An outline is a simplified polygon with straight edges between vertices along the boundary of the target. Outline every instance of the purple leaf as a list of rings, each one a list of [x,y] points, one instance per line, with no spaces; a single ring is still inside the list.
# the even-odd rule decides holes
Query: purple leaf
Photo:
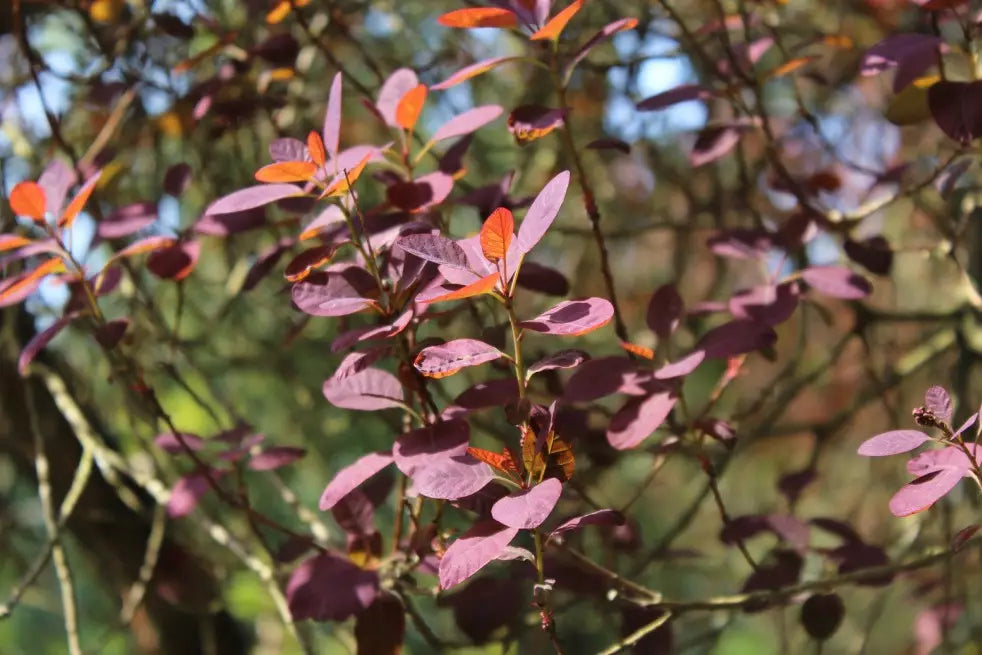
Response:
[[[442,125],[433,135],[430,140],[434,142],[470,134],[485,125],[493,121],[503,113],[503,108],[498,105],[483,105],[461,113]]]
[[[631,149],[631,145],[622,140],[614,138],[601,138],[590,142],[585,146],[587,149],[602,150],[608,150],[610,149],[617,150],[625,154],[629,154]]]
[[[454,586],[470,577],[501,554],[516,535],[519,529],[505,527],[493,521],[487,520],[475,524],[449,546],[440,561],[439,570],[440,588],[447,589]]]
[[[652,295],[647,308],[646,321],[651,330],[661,339],[666,339],[677,329],[685,312],[684,303],[674,284],[666,283],[658,288]]]
[[[173,455],[186,453],[188,449],[192,451],[196,451],[200,450],[204,447],[205,443],[199,436],[189,433],[180,433],[180,438],[173,433],[163,433],[158,435],[154,439],[155,445],[169,454]]]
[[[799,290],[797,282],[791,281],[775,286],[765,284],[734,294],[729,301],[730,312],[738,319],[751,319],[765,325],[774,326],[787,320],[793,313],[799,303]]]
[[[982,136],[982,81],[964,82],[952,82],[943,80],[931,86],[928,90],[928,103],[933,118],[942,131],[952,139],[964,146],[968,145],[975,139]]]
[[[520,59],[519,57],[505,56],[501,56],[482,60],[458,70],[445,80],[431,87],[432,90],[444,90],[490,70],[504,63]]]
[[[564,297],[569,294],[569,283],[563,274],[552,268],[530,261],[525,261],[522,265],[518,275],[517,283],[520,287],[548,295]]]
[[[502,577],[483,576],[474,579],[462,589],[456,590],[451,594],[442,594],[436,598],[438,606],[449,604],[453,609],[454,620],[458,628],[475,644],[483,644],[489,641],[497,630],[514,623],[521,614],[526,597],[525,583],[516,576]],[[502,554],[507,553],[510,547],[506,547]]]
[[[918,78],[930,67],[937,64],[938,49],[943,43],[940,38],[932,35],[913,33],[904,33],[890,36],[869,49],[862,58],[861,73],[865,76],[874,75],[890,68],[897,68],[893,83],[893,92],[898,93],[909,84]]]
[[[708,127],[700,131],[689,157],[690,162],[693,167],[699,167],[712,162],[722,157],[735,147],[747,125],[729,124],[718,126]]]
[[[396,117],[396,110],[399,103],[407,91],[418,86],[419,81],[414,71],[408,68],[400,68],[392,73],[385,81],[379,91],[376,107],[379,113],[390,127],[399,127]]]
[[[336,159],[339,151],[341,123],[342,95],[342,75],[339,71],[332,80],[323,126],[323,139],[325,147],[330,159]]]
[[[694,371],[705,358],[707,354],[702,350],[696,350],[679,360],[665,365],[658,369],[654,374],[654,379],[666,380],[685,376]]]
[[[564,200],[570,180],[570,171],[563,171],[550,180],[540,192],[533,201],[520,225],[515,241],[521,254],[528,253],[542,238],[556,217]]]
[[[514,109],[509,115],[507,121],[508,130],[515,138],[518,143],[523,145],[533,140],[543,137],[564,124],[567,109],[557,109],[536,105],[523,105]]]
[[[441,345],[427,347],[420,351],[414,361],[415,368],[428,377],[443,377],[451,375],[462,368],[479,365],[502,357],[503,353],[497,349],[481,341],[466,338],[451,341]]]
[[[471,270],[466,253],[457,243],[441,235],[433,234],[413,234],[400,237],[395,244],[405,251],[427,261],[467,271]]]
[[[21,376],[25,376],[28,366],[47,345],[52,340],[73,320],[79,315],[72,313],[58,319],[48,327],[42,331],[34,335],[21,352],[18,361],[18,371]]]
[[[611,418],[606,435],[611,446],[618,450],[624,450],[636,447],[655,431],[666,419],[677,401],[677,397],[670,391],[661,391],[642,398],[632,398]]]
[[[210,204],[206,210],[205,215],[223,214],[243,211],[268,204],[283,199],[303,195],[303,190],[293,184],[263,184],[245,188],[229,194]]]
[[[589,359],[589,355],[583,351],[575,349],[566,349],[553,354],[531,365],[528,369],[526,375],[527,379],[536,373],[556,369],[564,369],[575,368],[585,361]]]
[[[940,386],[932,386],[926,391],[924,401],[925,407],[940,420],[946,422],[950,422],[953,414],[953,402],[947,390]]]
[[[275,139],[270,144],[268,149],[271,158],[274,162],[293,161],[310,161],[309,154],[305,143],[297,139],[289,137]]]
[[[491,515],[498,522],[509,527],[530,530],[536,528],[547,518],[554,508],[562,492],[562,483],[556,478],[549,478],[534,486],[514,493],[499,500],[492,506]]]
[[[465,421],[459,420],[444,421],[403,434],[396,439],[393,449],[393,458],[398,469],[406,475],[412,477],[418,470],[432,465],[437,462],[466,454],[469,440],[469,426]]]
[[[705,351],[707,357],[716,358],[727,358],[769,347],[776,341],[777,336],[772,328],[750,320],[741,319],[722,324],[703,335],[696,345],[696,350],[701,349]]]
[[[252,209],[220,215],[203,215],[194,225],[194,231],[199,234],[224,237],[257,228],[265,224],[266,216],[265,208],[258,207]]]
[[[926,509],[939,500],[955,487],[964,475],[961,471],[950,469],[932,471],[918,478],[901,488],[891,499],[889,503],[889,509],[896,517],[905,517]]]
[[[417,493],[430,498],[454,500],[466,497],[479,491],[494,478],[491,467],[468,456],[456,456],[448,459],[441,459],[417,471],[413,480]]]
[[[434,171],[411,181],[402,181],[391,184],[386,188],[386,200],[399,209],[409,212],[416,213],[424,211],[444,201],[448,196],[453,187],[454,181],[452,176],[440,171]]]
[[[361,297],[358,290],[342,275],[335,272],[322,275],[311,274],[308,278],[293,285],[291,294],[294,303],[303,312],[314,316],[327,317],[342,316],[355,313],[375,304],[373,300]]]
[[[388,347],[372,349],[364,352],[354,352],[346,356],[333,375],[334,379],[340,380],[368,369],[374,363],[390,352]]]
[[[861,265],[872,273],[879,275],[888,275],[892,267],[894,255],[887,240],[881,236],[874,236],[861,241],[855,241],[849,238],[844,242],[843,249],[847,256],[853,261]],[[942,195],[948,196],[947,192]]]
[[[130,324],[129,318],[111,320],[95,329],[94,336],[98,343],[104,348],[108,350],[114,348],[123,337]]]
[[[713,94],[707,89],[701,85],[689,84],[684,84],[647,98],[637,103],[637,109],[640,111],[655,111],[667,108],[679,103],[695,100],[703,100],[712,97]]]
[[[451,418],[463,415],[469,412],[491,407],[504,406],[518,397],[518,386],[514,377],[510,377],[479,383],[467,389],[455,398],[453,404],[445,408],[442,414],[443,418]]]
[[[103,239],[115,239],[133,234],[153,224],[157,218],[157,204],[149,202],[139,202],[125,205],[103,218],[97,225],[97,234]]]
[[[582,59],[586,57],[593,48],[610,38],[617,33],[623,31],[633,29],[637,24],[637,19],[633,18],[623,18],[606,25],[585,42],[574,55],[565,68],[567,72],[572,70]]]
[[[207,473],[199,472],[182,476],[177,482],[171,491],[167,506],[167,513],[170,518],[180,518],[191,513],[203,497],[211,488]],[[211,470],[210,474],[213,479],[224,473],[223,471]]]
[[[932,471],[944,469],[956,470],[967,476],[971,475],[971,462],[959,446],[950,446],[942,449],[929,450],[920,454],[907,462],[906,469],[911,475],[922,476]],[[973,455],[978,462],[982,463],[978,444],[969,443],[965,446]]]
[[[872,287],[866,279],[844,267],[838,266],[814,266],[801,271],[801,278],[813,288],[822,294],[843,299],[863,299],[871,293]]]
[[[297,621],[308,619],[319,621],[342,621],[361,612],[370,606],[378,595],[379,583],[377,572],[360,569],[346,557],[332,552],[324,552],[305,561],[293,571],[286,588],[286,595],[292,617]]]
[[[360,458],[353,463],[339,471],[329,483],[322,494],[319,503],[319,508],[323,511],[329,510],[353,490],[393,462],[392,454],[387,452],[381,453],[370,453]]]
[[[248,463],[248,467],[253,470],[258,471],[274,470],[288,465],[303,457],[306,453],[305,449],[297,447],[279,446],[277,447],[270,447],[251,457]]]
[[[190,183],[192,174],[192,168],[186,163],[180,163],[169,167],[165,174],[163,182],[163,188],[165,193],[178,198],[186,189]]]
[[[767,255],[773,245],[772,236],[763,230],[743,229],[738,229],[720,231],[707,240],[707,245],[714,254],[723,257],[758,260]]]
[[[594,297],[582,300],[564,301],[537,317],[521,323],[522,328],[549,334],[568,336],[575,336],[582,335],[605,326],[613,317],[614,310],[612,304],[607,299]]]
[[[60,216],[63,205],[68,192],[77,180],[76,172],[61,159],[53,159],[38,178],[37,183],[43,190],[46,198],[47,212]]]
[[[922,432],[914,430],[896,430],[879,434],[865,441],[858,449],[858,454],[866,456],[887,456],[911,451],[930,439],[930,437]]]
[[[182,280],[189,274],[196,264],[200,255],[201,242],[194,240],[176,243],[168,247],[152,251],[146,261],[147,269],[156,276],[165,279]]]
[[[606,357],[589,360],[583,363],[568,381],[565,388],[563,398],[567,402],[588,402],[615,393],[624,393],[632,395],[642,395],[646,393],[644,384],[648,379],[648,374],[640,371],[635,362],[625,357]]]
[[[569,531],[577,530],[590,525],[608,525],[615,526],[625,524],[625,517],[621,512],[611,509],[601,509],[590,513],[572,518],[565,521],[555,528],[549,535],[549,540],[553,537]]]
[[[324,382],[322,390],[325,397],[334,406],[347,409],[369,411],[403,406],[403,386],[396,377],[384,370],[369,368],[341,379],[330,378]]]
[[[978,418],[978,413],[971,415],[953,434],[953,438],[957,437],[969,428],[973,426]]]

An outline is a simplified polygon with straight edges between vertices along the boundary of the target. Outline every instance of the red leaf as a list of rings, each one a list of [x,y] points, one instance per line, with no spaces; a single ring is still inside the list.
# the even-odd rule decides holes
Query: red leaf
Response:
[[[541,28],[530,37],[531,40],[554,40],[558,38],[565,27],[568,23],[582,7],[584,0],[576,0],[557,14],[551,19]]]
[[[493,211],[483,224],[480,234],[480,242],[483,254],[489,261],[494,262],[504,258],[514,236],[514,221],[512,213],[507,208],[499,207]]]
[[[443,14],[437,19],[438,23],[446,27],[459,28],[511,27],[517,26],[517,16],[510,10],[501,8],[483,7],[475,7],[451,11]]]

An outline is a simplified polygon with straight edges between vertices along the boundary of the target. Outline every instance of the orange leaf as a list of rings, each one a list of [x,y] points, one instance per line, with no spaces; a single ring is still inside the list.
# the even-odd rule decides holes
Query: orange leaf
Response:
[[[17,184],[11,192],[9,197],[10,205],[16,214],[30,217],[37,222],[45,223],[46,199],[44,191],[36,182],[26,181]]]
[[[0,252],[15,249],[33,243],[30,239],[16,235],[8,234],[0,234]]]
[[[289,161],[285,161],[268,165],[263,167],[255,173],[255,179],[261,182],[283,183],[303,181],[307,181],[312,178],[317,169],[317,165],[312,162]]]
[[[771,79],[783,76],[791,73],[799,69],[813,60],[815,57],[808,56],[806,57],[800,57],[791,59],[783,64],[776,67],[764,75],[765,78]]]
[[[38,280],[49,274],[64,269],[63,261],[58,257],[53,257],[44,261],[37,267],[19,279],[0,291],[0,302],[14,295],[15,295],[26,287],[32,285]]]
[[[496,262],[504,257],[513,239],[514,221],[512,213],[507,208],[499,207],[493,211],[483,224],[480,234],[480,243],[484,255],[490,262]]]
[[[113,259],[136,255],[163,249],[174,245],[177,241],[172,237],[155,236],[145,238],[133,243],[116,253],[113,257]]]
[[[517,473],[518,471],[516,463],[509,452],[497,453],[484,449],[473,447],[467,447],[467,453],[477,459],[500,471],[507,473]]]
[[[405,129],[412,130],[417,122],[426,98],[428,90],[426,85],[421,84],[405,93],[399,102],[396,111],[396,120],[399,125]]]
[[[454,291],[448,293],[434,298],[423,300],[421,302],[433,303],[438,302],[463,299],[479,295],[490,292],[495,286],[498,280],[498,273],[493,273],[479,280]]]
[[[518,23],[516,14],[509,10],[501,8],[480,7],[455,10],[445,13],[437,19],[438,23],[446,27],[461,28],[504,27],[514,27]]]
[[[351,185],[359,178],[372,155],[371,153],[365,155],[356,167],[348,171],[344,171],[336,177],[334,182],[321,194],[321,198],[328,197],[339,196],[349,191]]]
[[[101,174],[100,171],[87,180],[66,208],[58,222],[59,227],[69,228],[76,217],[90,197]]]
[[[654,351],[650,348],[628,342],[621,341],[620,344],[623,349],[628,352],[650,360],[654,360]]]
[[[554,40],[558,38],[563,30],[576,13],[582,8],[583,0],[577,0],[571,4],[552,18],[541,28],[530,37],[531,40]]]
[[[323,167],[326,162],[326,152],[324,144],[320,134],[315,131],[311,131],[307,138],[307,147],[312,160],[319,167]]]
[[[289,0],[281,0],[272,10],[267,13],[266,20],[267,24],[277,24],[283,21],[289,13],[291,9],[291,4]]]

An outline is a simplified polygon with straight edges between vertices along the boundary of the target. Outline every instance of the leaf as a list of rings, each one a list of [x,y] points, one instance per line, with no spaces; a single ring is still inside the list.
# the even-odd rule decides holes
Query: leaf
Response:
[[[118,259],[147,253],[165,249],[173,246],[178,242],[173,237],[159,236],[150,236],[132,243],[116,253],[112,259]]]
[[[558,13],[541,28],[530,36],[530,40],[557,40],[561,33],[568,23],[582,7],[584,0],[576,0]]]
[[[482,60],[459,70],[442,82],[432,86],[432,90],[444,90],[484,73],[504,63],[520,59],[520,57],[504,56]]]
[[[147,259],[147,267],[150,272],[163,279],[178,281],[184,279],[194,270],[200,255],[201,242],[197,241],[188,241],[176,243],[164,248],[154,250]]]
[[[845,614],[845,607],[841,597],[833,592],[828,593],[813,593],[802,604],[800,618],[802,625],[809,636],[819,642],[829,639],[838,629]]]
[[[550,180],[543,188],[533,201],[522,222],[518,232],[517,239],[519,250],[522,254],[529,252],[542,238],[558,214],[566,194],[570,179],[570,171],[563,171]]]
[[[286,586],[286,595],[291,615],[294,621],[309,619],[320,621],[343,621],[354,615],[359,615],[375,601],[379,592],[379,581],[377,572],[361,569],[344,556],[328,551],[309,558],[294,570]]]
[[[662,391],[640,398],[631,398],[611,419],[606,434],[608,442],[617,450],[624,450],[637,447],[665,421],[679,398],[670,391]]]
[[[955,82],[943,80],[929,87],[927,93],[930,111],[936,123],[946,135],[965,147],[982,135],[982,81],[964,82]]]
[[[292,301],[304,313],[314,316],[329,317],[342,316],[358,312],[375,305],[375,301],[360,296],[358,290],[340,274],[316,272],[309,275],[303,280],[294,284],[291,291]]]
[[[255,174],[255,179],[262,182],[273,183],[279,183],[309,181],[314,175],[318,167],[314,162],[298,161],[285,161],[267,165],[258,170]]]
[[[445,123],[434,133],[430,140],[435,142],[469,134],[498,118],[503,112],[503,108],[499,105],[483,105],[464,112],[456,116]]]
[[[518,469],[514,459],[508,450],[498,453],[480,448],[468,447],[466,453],[477,460],[485,463],[497,470],[507,474],[518,474]]]
[[[482,251],[485,257],[493,263],[505,257],[514,236],[514,222],[512,213],[507,208],[499,207],[493,211],[483,224],[480,234],[480,242]]]
[[[324,143],[321,136],[315,131],[310,131],[307,138],[307,150],[313,162],[318,168],[323,167],[326,163],[327,156]]]
[[[341,470],[334,476],[321,495],[318,508],[323,511],[329,510],[342,500],[346,495],[393,462],[392,454],[388,452],[378,452],[365,455]]]
[[[497,349],[481,341],[466,338],[451,341],[441,345],[428,347],[421,350],[414,360],[414,367],[424,375],[433,378],[441,378],[454,374],[462,368],[479,365],[502,357],[503,353]]]
[[[704,100],[712,97],[713,93],[701,85],[689,84],[684,84],[641,100],[636,106],[638,111],[658,111],[680,103],[696,100]]]
[[[941,76],[935,74],[919,78],[907,86],[892,99],[884,112],[884,116],[887,120],[895,125],[902,126],[913,125],[928,119],[932,116],[928,93],[930,87],[939,82]]]
[[[399,655],[402,651],[406,628],[406,610],[398,596],[390,591],[383,591],[367,609],[358,613],[354,630],[358,655]]]
[[[853,272],[847,268],[839,266],[814,266],[801,271],[801,278],[816,290],[825,295],[843,299],[859,299],[864,298],[872,292],[872,285],[860,275]]]
[[[567,402],[589,402],[614,393],[626,393],[632,395],[646,395],[645,384],[648,380],[649,373],[642,373],[633,361],[625,357],[604,357],[589,360],[583,363],[568,381],[564,391],[563,400]]]
[[[395,116],[397,107],[400,101],[409,90],[417,86],[419,82],[415,72],[408,68],[400,68],[393,72],[382,85],[379,91],[376,103],[376,108],[386,124],[392,127],[398,127]]]
[[[654,378],[660,380],[667,380],[682,377],[694,371],[705,358],[705,351],[701,350],[696,350],[688,355],[674,362],[666,364],[654,372]]]
[[[323,144],[331,159],[337,159],[339,151],[340,141],[342,98],[342,75],[339,71],[334,77],[330,88],[323,126]]]
[[[872,273],[879,275],[889,275],[893,264],[894,254],[889,243],[884,237],[878,235],[859,241],[846,238],[842,249],[851,260],[861,265]]]
[[[621,348],[630,353],[649,360],[653,360],[655,356],[654,351],[650,348],[630,342],[620,341]]]
[[[487,464],[466,456],[455,456],[448,459],[442,459],[417,471],[413,479],[416,491],[420,494],[429,498],[455,500],[475,494],[495,478]]]
[[[695,350],[704,350],[708,358],[727,358],[756,351],[770,347],[776,341],[777,336],[773,329],[755,321],[744,319],[738,319],[721,325],[704,334],[696,344]]]
[[[574,368],[591,358],[588,354],[582,350],[572,349],[567,349],[555,353],[540,360],[529,367],[526,373],[526,380],[530,379],[534,374],[549,370]]]
[[[355,410],[374,411],[403,405],[403,387],[397,378],[388,372],[373,368],[369,368],[341,379],[330,378],[324,382],[322,389],[325,398],[336,407]]]
[[[557,478],[549,478],[530,488],[519,491],[496,501],[491,509],[491,515],[498,522],[509,527],[530,530],[536,528],[547,518],[554,508],[562,492],[562,484]]]
[[[932,471],[918,478],[901,488],[891,499],[889,503],[889,509],[896,517],[905,517],[927,509],[953,489],[963,477],[963,472],[955,470],[946,469]]]
[[[600,509],[584,515],[574,517],[563,522],[549,533],[548,538],[551,539],[555,536],[591,525],[614,526],[624,525],[625,521],[625,516],[619,511],[611,509]]]
[[[689,161],[693,167],[699,167],[717,160],[725,155],[736,146],[743,132],[747,129],[745,125],[735,124],[727,124],[708,127],[700,131],[689,157]]]
[[[606,25],[581,46],[565,67],[566,74],[577,66],[582,59],[586,57],[593,48],[619,32],[634,29],[637,25],[639,21],[635,18],[623,18]]]
[[[256,471],[261,471],[274,470],[289,465],[303,457],[306,453],[305,449],[297,447],[282,446],[265,448],[259,453],[251,457],[248,463],[249,468]]]
[[[69,189],[77,182],[77,176],[75,170],[60,159],[53,159],[41,174],[37,181],[44,194],[45,200],[45,209],[57,214],[62,208]]]
[[[396,121],[398,125],[404,129],[412,131],[415,126],[423,107],[428,91],[425,84],[420,84],[406,92],[406,93],[400,100],[396,108]]]
[[[315,270],[324,266],[329,263],[334,252],[334,247],[321,245],[306,249],[293,258],[287,265],[284,271],[284,277],[289,281],[294,282],[298,282],[305,279]]]
[[[98,222],[97,227],[97,234],[104,239],[115,239],[136,233],[153,224],[157,219],[157,204],[152,202],[137,202],[121,206]]]
[[[52,257],[44,261],[35,268],[16,277],[0,281],[0,307],[4,306],[15,297],[19,297],[33,292],[45,276],[64,269],[64,265],[60,257]]]
[[[367,153],[363,157],[352,169],[342,169],[335,178],[320,195],[320,198],[341,196],[350,191],[350,186],[356,182],[364,170],[367,164],[373,157],[373,153]]]
[[[45,223],[46,202],[45,193],[40,185],[32,181],[23,181],[14,186],[9,195],[9,202],[12,210],[18,215],[28,216],[38,223]]]
[[[863,442],[857,451],[859,455],[870,456],[884,456],[902,453],[910,451],[930,440],[929,436],[919,431],[913,430],[896,430],[879,434]]]
[[[960,551],[982,527],[982,524],[972,524],[960,530],[951,540],[950,549],[954,552]]]
[[[472,283],[455,290],[435,296],[418,297],[417,300],[422,303],[432,303],[463,299],[491,292],[496,286],[499,280],[499,275],[496,271]]]
[[[944,43],[938,36],[916,33],[904,33],[892,35],[874,45],[864,54],[861,65],[861,74],[865,76],[874,75],[891,68],[896,68],[893,84],[893,92],[898,93],[932,66],[936,65],[939,47]]]
[[[518,529],[505,527],[492,520],[484,520],[475,524],[451,544],[440,560],[439,577],[441,589],[449,589],[470,577],[501,554],[518,533]]]
[[[431,234],[414,234],[401,237],[394,243],[405,251],[427,261],[469,271],[471,270],[465,251],[455,242],[441,235]]]
[[[393,455],[396,466],[404,474],[411,477],[419,470],[440,461],[467,454],[470,431],[467,422],[460,420],[443,421],[402,434],[396,439],[393,449]]]
[[[101,174],[101,171],[91,176],[83,185],[64,211],[58,222],[58,227],[69,228],[78,214],[84,206],[90,197]]]
[[[509,115],[507,121],[508,130],[514,137],[517,143],[524,146],[532,141],[542,138],[564,124],[567,109],[557,109],[536,105],[523,105],[513,110]]]
[[[950,422],[953,414],[953,401],[945,388],[936,385],[929,388],[925,393],[924,403],[926,408],[940,420],[946,422]]]
[[[443,14],[436,20],[440,25],[453,28],[513,27],[517,25],[517,15],[509,9],[488,7],[472,7],[451,11]]]
[[[233,213],[265,205],[286,198],[305,195],[301,188],[291,184],[265,184],[245,188],[227,195],[209,205],[205,211],[205,215],[211,215]]]
[[[186,163],[178,163],[168,168],[163,179],[163,186],[164,192],[176,198],[183,194],[191,182],[192,174],[191,166]]]
[[[124,318],[112,320],[96,328],[94,332],[94,336],[97,341],[104,349],[109,350],[113,348],[120,342],[129,326],[130,321]]]
[[[735,318],[754,320],[765,325],[773,326],[781,323],[789,319],[798,305],[800,294],[797,282],[789,281],[776,286],[766,283],[753,288],[735,293],[727,305]]]
[[[33,240],[14,234],[0,234],[0,252],[19,248],[26,245],[33,243]]]
[[[212,489],[209,479],[209,474],[213,480],[223,472],[212,470],[207,474],[202,472],[192,473],[181,477],[171,490],[167,504],[167,515],[171,518],[180,518],[189,514],[193,511],[205,494]]]
[[[785,76],[796,71],[815,60],[817,56],[803,56],[790,59],[785,62],[762,74],[762,80],[774,79]]]
[[[22,350],[18,360],[18,373],[24,377],[30,364],[36,357],[47,345],[56,336],[73,320],[79,315],[73,313],[62,317],[58,319],[48,327],[34,335]]]
[[[605,299],[596,297],[583,300],[564,301],[536,318],[521,323],[522,328],[549,334],[568,336],[576,336],[588,333],[604,326],[612,319],[614,311],[611,303]]]
[[[646,319],[649,328],[661,339],[666,339],[671,336],[678,327],[685,313],[684,308],[684,303],[674,284],[668,283],[659,287],[653,294],[648,305]]]

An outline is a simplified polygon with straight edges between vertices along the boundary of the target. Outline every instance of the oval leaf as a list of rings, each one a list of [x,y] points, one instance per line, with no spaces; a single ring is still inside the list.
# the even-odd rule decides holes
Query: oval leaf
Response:
[[[554,508],[562,492],[562,483],[557,478],[549,478],[531,488],[522,490],[500,499],[491,507],[491,515],[498,522],[509,527],[521,529],[533,529],[537,527],[547,518]]]
[[[519,252],[524,254],[530,251],[542,238],[556,217],[561,207],[566,194],[570,179],[570,171],[563,171],[550,180],[540,192],[533,201],[522,222],[517,235],[517,241]]]
[[[866,456],[884,456],[902,453],[910,451],[930,440],[930,437],[922,432],[914,430],[896,430],[879,434],[865,441],[858,449],[858,454]]]
[[[441,345],[424,348],[417,356],[414,361],[414,367],[427,377],[440,378],[452,375],[462,368],[479,365],[502,357],[503,353],[497,349],[481,341],[470,339],[457,339]]]
[[[563,302],[532,320],[520,323],[523,328],[548,334],[571,336],[582,335],[602,327],[612,320],[614,311],[611,303],[605,299],[595,297],[590,299],[567,301]]]
[[[509,528],[490,520],[486,520],[477,523],[450,545],[440,561],[439,570],[440,588],[445,589],[452,587],[469,578],[486,565],[500,556],[519,531],[515,528]]]
[[[319,508],[323,511],[329,510],[353,490],[390,464],[394,461],[391,453],[384,452],[380,453],[370,453],[360,458],[350,465],[340,470],[326,487],[319,501]]]
[[[469,134],[499,117],[504,112],[500,105],[485,105],[474,108],[456,116],[441,126],[431,137],[431,141],[435,142]]]
[[[505,257],[514,236],[514,222],[512,212],[505,208],[499,207],[493,211],[483,224],[480,234],[480,245],[485,258],[492,262],[496,262]]]
[[[403,406],[403,394],[402,385],[397,378],[388,372],[373,368],[368,368],[340,379],[331,378],[325,381],[322,388],[325,398],[336,407],[355,410],[370,411]]]
[[[677,397],[671,391],[664,391],[641,398],[632,398],[611,418],[606,435],[611,446],[619,450],[634,448],[639,445],[665,421],[677,401]]]
[[[491,469],[487,464],[466,456],[455,456],[448,459],[442,459],[417,471],[413,479],[417,493],[427,497],[438,499],[456,500],[476,493],[495,478]]]
[[[233,213],[265,205],[286,198],[304,195],[301,189],[291,184],[263,184],[242,189],[227,195],[212,203],[205,211],[205,215]]]

